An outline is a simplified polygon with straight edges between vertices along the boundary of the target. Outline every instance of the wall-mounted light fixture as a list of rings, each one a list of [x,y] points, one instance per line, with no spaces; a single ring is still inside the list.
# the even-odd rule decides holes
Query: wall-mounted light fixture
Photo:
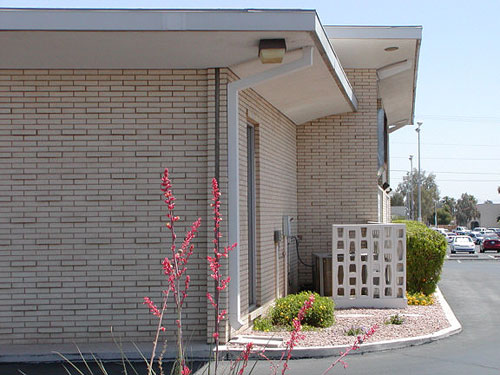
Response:
[[[286,46],[285,39],[261,39],[259,43],[259,58],[263,64],[280,63],[282,62],[286,51]]]

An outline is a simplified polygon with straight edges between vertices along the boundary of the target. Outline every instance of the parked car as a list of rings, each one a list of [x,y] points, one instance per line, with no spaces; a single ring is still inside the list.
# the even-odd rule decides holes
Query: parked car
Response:
[[[481,233],[472,231],[468,235],[473,241],[476,244],[480,244],[480,240],[484,237],[483,236]]]
[[[432,228],[432,229],[445,236],[446,236],[447,232],[448,234],[447,230],[446,230],[442,228],[434,228],[436,227]]]
[[[471,254],[475,254],[475,245],[472,239],[468,236],[455,236],[452,241],[450,247],[451,253],[454,254],[457,252],[467,252]]]
[[[500,236],[499,238],[496,234],[494,235],[489,235],[485,237],[480,246],[480,252],[483,253],[487,250],[496,250],[498,254],[499,251],[500,253]]]
[[[473,232],[477,232],[484,233],[486,230],[487,232],[487,229],[483,227],[477,227],[473,229]]]
[[[486,232],[481,235],[483,237],[480,239],[481,243],[486,239],[498,239],[499,237],[499,235],[497,233],[493,232]]]
[[[449,244],[450,243],[451,243],[455,237],[457,237],[456,233],[451,232],[447,232],[446,234],[446,238]]]

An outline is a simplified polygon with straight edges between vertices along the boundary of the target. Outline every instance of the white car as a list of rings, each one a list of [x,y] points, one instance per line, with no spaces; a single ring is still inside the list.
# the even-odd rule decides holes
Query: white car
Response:
[[[443,235],[446,236],[448,232],[446,232],[448,231],[442,228],[433,228],[434,230]]]
[[[448,232],[444,235],[446,235],[446,238],[448,243],[452,243],[453,239],[458,236],[454,233],[452,232]]]
[[[472,239],[468,236],[457,236],[453,238],[450,247],[452,255],[458,252],[467,252],[471,254],[475,254],[475,245]]]

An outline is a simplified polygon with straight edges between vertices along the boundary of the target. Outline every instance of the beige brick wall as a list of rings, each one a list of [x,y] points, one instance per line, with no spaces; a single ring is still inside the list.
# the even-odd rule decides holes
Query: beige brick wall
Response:
[[[211,198],[210,181],[215,174],[215,69],[204,70],[28,70],[0,71],[0,188],[1,192],[0,243],[1,266],[0,307],[0,343],[106,342],[111,340],[110,327],[119,335],[135,341],[149,340],[155,321],[141,303],[144,295],[159,301],[162,281],[160,262],[168,246],[166,233],[162,232],[165,211],[161,198],[160,179],[164,166],[171,169],[178,212],[186,226],[200,215],[203,220],[201,234],[196,242],[196,254],[190,262],[192,282],[186,306],[186,334],[193,340],[211,339],[213,313],[206,300],[206,290],[214,292],[205,257],[211,249],[212,212],[208,205]],[[241,189],[241,272],[245,276],[248,266],[247,252],[246,191],[246,123],[253,122],[257,130],[257,305],[264,305],[275,297],[275,255],[273,231],[281,229],[283,214],[297,217],[296,126],[251,89],[240,95]],[[227,69],[220,69],[219,101],[220,121],[220,186],[223,193],[222,216],[227,219],[227,83],[237,78]],[[242,318],[248,322],[248,277],[242,276]],[[227,222],[223,221],[221,246],[227,245]],[[281,294],[284,290],[284,266],[282,257],[280,262]],[[222,295],[221,306],[227,308],[227,292]],[[169,313],[167,325],[175,318]]]
[[[141,303],[144,295],[159,301],[162,277],[160,263],[168,245],[166,234],[162,229],[165,211],[161,198],[160,179],[164,167],[171,167],[178,212],[184,227],[201,215],[204,223],[195,255],[191,261],[192,286],[187,304],[186,334],[194,340],[206,337],[206,298],[207,200],[209,184],[207,152],[208,73],[204,70],[2,70],[0,74],[0,318],[0,343],[42,343],[111,341],[110,326],[118,334],[134,341],[148,341],[155,321]],[[177,233],[182,239],[183,229]]]
[[[213,324],[213,314],[206,300],[206,290],[213,291],[205,256],[212,248],[211,239],[210,180],[215,174],[215,69],[202,70],[0,70],[0,270],[0,343],[42,343],[111,341],[110,326],[118,334],[135,341],[149,340],[155,321],[141,303],[144,295],[158,301],[163,279],[160,262],[168,246],[166,233],[162,232],[165,210],[161,199],[160,178],[164,166],[171,168],[178,211],[186,226],[200,216],[204,222],[196,246],[196,254],[190,261],[192,284],[186,306],[186,335],[193,340],[210,340]],[[294,230],[303,236],[301,251],[308,262],[310,252],[329,249],[331,223],[377,220],[376,176],[376,122],[377,92],[375,71],[348,71],[360,103],[359,113],[327,117],[298,127],[251,89],[240,94],[240,133],[241,295],[243,320],[249,322],[247,267],[246,124],[251,121],[257,128],[257,305],[264,305],[274,299],[276,266],[273,231],[282,229],[282,215],[295,217]],[[227,83],[237,78],[229,69],[220,69],[220,186],[223,193],[222,216],[227,219]],[[308,281],[310,270],[297,265],[294,245],[290,243],[291,275]],[[284,264],[280,257],[280,292],[284,291]],[[223,245],[227,245],[227,224],[222,223]],[[227,292],[222,295],[222,307],[227,308]],[[175,318],[169,313],[167,325]]]
[[[315,252],[327,252],[331,250],[331,224],[365,223],[378,220],[377,154],[377,79],[375,70],[355,69],[347,69],[346,72],[359,102],[358,112],[326,117],[300,125],[297,129],[298,227],[298,232],[302,235],[301,255],[308,263],[312,262],[311,254]],[[300,279],[303,284],[312,282],[310,270],[301,267]]]
[[[284,214],[297,218],[296,125],[252,90],[245,90],[240,96],[240,191],[241,201],[240,205],[241,235],[241,263],[242,275],[248,275],[247,220],[247,176],[246,127],[248,122],[254,123],[256,131],[256,190],[257,222],[256,229],[257,239],[256,243],[257,253],[257,306],[261,306],[273,300],[276,294],[276,269],[274,231],[282,229],[282,218]],[[243,314],[248,313],[248,280],[244,277],[241,282],[242,290]],[[280,278],[280,294],[284,294],[284,258],[280,255],[279,268]],[[280,248],[280,254],[284,251],[282,242]],[[290,257],[294,260],[293,252]]]

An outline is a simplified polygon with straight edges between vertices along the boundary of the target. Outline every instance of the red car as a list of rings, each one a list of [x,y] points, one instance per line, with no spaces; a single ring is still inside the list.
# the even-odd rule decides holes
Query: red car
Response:
[[[498,252],[496,253],[500,252],[500,237],[496,236],[487,236],[489,237],[485,237],[481,244],[480,252],[484,252],[487,250],[494,250]]]

